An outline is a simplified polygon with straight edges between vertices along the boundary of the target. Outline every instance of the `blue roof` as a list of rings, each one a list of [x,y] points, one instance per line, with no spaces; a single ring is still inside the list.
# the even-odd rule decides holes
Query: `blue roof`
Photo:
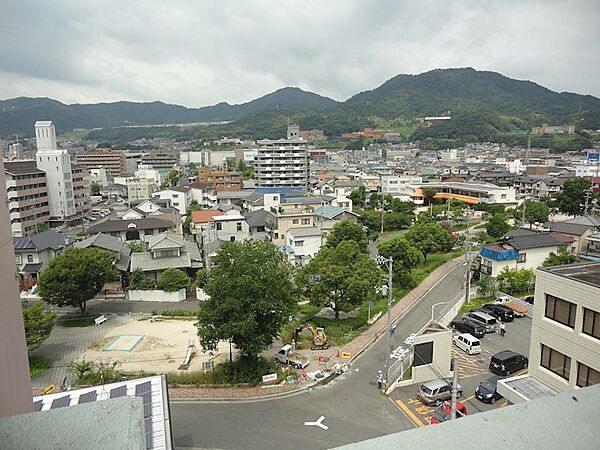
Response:
[[[345,209],[340,207],[328,205],[317,207],[314,211],[315,214],[321,216],[331,219],[344,211]]]

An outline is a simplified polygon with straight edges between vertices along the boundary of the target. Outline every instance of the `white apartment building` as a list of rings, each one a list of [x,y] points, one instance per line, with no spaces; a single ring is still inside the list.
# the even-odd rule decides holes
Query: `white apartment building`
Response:
[[[66,150],[58,150],[56,141],[55,127],[51,121],[37,121],[35,124],[35,129],[37,149],[36,158],[37,167],[46,173],[48,191],[50,216],[53,218],[62,219],[72,216],[76,214],[75,201],[73,186],[73,177],[70,156]]]
[[[501,381],[498,385],[499,392],[512,403],[516,403],[536,398],[539,392],[551,395],[568,390],[585,387],[600,383],[600,263],[592,263],[565,265],[538,269],[533,310],[533,318],[529,357],[529,374]],[[535,390],[522,388],[535,386]]]
[[[421,176],[400,175],[385,175],[381,177],[382,189],[384,195],[389,194],[396,197],[409,195],[413,191],[409,187],[409,185],[422,183],[423,181]]]
[[[156,188],[156,184],[151,179],[143,178],[139,178],[127,178],[126,181],[128,201],[130,203],[137,200],[142,200],[149,199]]]
[[[141,165],[135,172],[135,178],[143,179],[147,179],[153,182],[154,186],[161,186],[162,178],[159,170],[154,169],[148,166]]]
[[[306,189],[308,185],[308,175],[309,177],[307,143],[302,139],[290,139],[272,140],[267,139],[257,141],[258,147],[257,155],[254,163],[256,183],[257,187],[293,187],[301,189]]]
[[[101,186],[107,186],[108,184],[108,176],[107,172],[105,168],[91,168],[90,170],[89,168],[90,176],[90,182],[99,184]]]
[[[189,187],[180,186],[176,186],[158,191],[152,193],[152,198],[156,198],[165,199],[169,200],[172,207],[178,210],[181,216],[185,216],[186,211],[192,200],[192,193]]]
[[[595,163],[591,164],[580,165],[576,166],[576,174],[575,172],[576,177],[600,177],[600,163]]]

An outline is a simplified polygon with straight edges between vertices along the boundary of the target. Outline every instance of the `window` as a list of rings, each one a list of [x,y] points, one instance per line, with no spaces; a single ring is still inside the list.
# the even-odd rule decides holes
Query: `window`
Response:
[[[303,247],[304,243],[304,241],[296,241],[295,246],[298,247]]]
[[[236,228],[238,232],[242,231],[242,224],[241,222],[237,222],[236,224]]]
[[[584,307],[584,315],[582,332],[595,338],[600,339],[600,313],[590,309]]]
[[[235,236],[230,236],[230,240],[231,242],[235,242]]]
[[[217,222],[216,225],[216,229],[217,231],[221,231],[222,229],[222,224],[221,222]]]
[[[21,255],[15,255],[15,258],[16,264],[21,264]]]
[[[583,364],[578,362],[577,377],[577,386],[581,387],[585,387],[590,386],[596,384],[600,384],[600,372],[589,367]]]
[[[293,224],[298,224],[299,223],[299,219],[293,219]]]
[[[522,263],[526,262],[526,253],[519,253],[518,256],[517,263]]]
[[[575,322],[576,305],[572,303],[548,294],[546,294],[546,302],[545,317],[556,321],[571,328],[574,328]]]
[[[33,260],[33,255],[29,254],[27,256],[27,262],[29,263],[33,263],[34,259]]]
[[[570,370],[571,358],[541,343],[541,366],[545,368],[567,380],[569,380]]]
[[[414,361],[413,366],[419,366],[432,363],[433,351],[433,342],[427,342],[415,345],[414,346]]]
[[[307,225],[311,223],[310,220],[311,219],[302,219],[302,222],[301,222],[303,225]]]

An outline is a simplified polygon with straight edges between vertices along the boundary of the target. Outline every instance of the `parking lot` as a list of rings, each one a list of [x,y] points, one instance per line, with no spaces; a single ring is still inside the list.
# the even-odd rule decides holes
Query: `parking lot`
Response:
[[[482,351],[479,355],[469,355],[453,345],[452,352],[458,366],[459,382],[463,389],[463,395],[459,400],[464,404],[469,414],[485,411],[502,407],[506,405],[506,401],[502,398],[493,405],[484,403],[475,398],[475,389],[481,382],[494,374],[490,372],[488,366],[492,355],[503,350],[513,350],[528,357],[532,321],[530,317],[517,318],[512,322],[506,323],[506,334],[503,338],[499,332],[487,334],[481,339]],[[391,396],[396,405],[406,414],[417,427],[425,426],[436,409],[436,406],[427,406],[416,396],[418,384],[395,389]],[[513,376],[523,374],[526,370],[510,375]]]

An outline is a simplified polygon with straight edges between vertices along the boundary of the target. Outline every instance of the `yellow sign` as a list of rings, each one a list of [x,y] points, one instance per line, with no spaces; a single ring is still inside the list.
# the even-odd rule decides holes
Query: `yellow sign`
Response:
[[[50,385],[43,389],[43,395],[45,395],[53,393],[56,389],[55,385]]]

